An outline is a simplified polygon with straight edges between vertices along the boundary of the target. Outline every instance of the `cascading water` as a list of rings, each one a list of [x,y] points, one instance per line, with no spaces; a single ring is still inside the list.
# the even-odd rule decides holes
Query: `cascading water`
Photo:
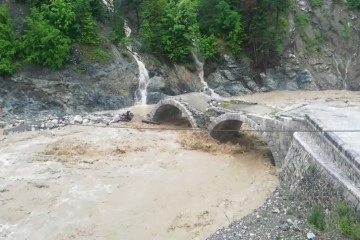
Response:
[[[133,56],[137,63],[139,71],[139,84],[138,88],[135,93],[135,104],[138,105],[146,105],[147,103],[147,87],[149,83],[149,74],[146,68],[144,63],[140,60],[140,58],[137,53],[133,51],[130,45],[126,47],[132,56]],[[131,30],[127,24],[126,20],[124,24],[125,33],[128,38],[131,34]]]
[[[340,60],[340,64],[335,53],[334,52],[333,56],[335,63],[336,69],[338,73],[339,78],[342,80],[343,89],[345,90],[348,88],[347,83],[348,73],[348,69],[350,65],[353,61],[354,59],[356,62],[356,56],[357,58],[358,51],[356,51],[348,60],[346,63],[346,65],[344,67],[344,74],[342,74],[340,68],[341,70],[341,65],[343,65],[343,62],[341,58],[339,58]]]
[[[198,75],[203,86],[203,87],[201,90],[201,92],[203,92],[211,96],[212,97],[216,98],[220,98],[220,97],[216,92],[215,94],[214,90],[209,87],[207,83],[204,79],[204,63],[199,60],[197,56],[193,51],[192,53],[196,66],[196,70],[197,68]]]

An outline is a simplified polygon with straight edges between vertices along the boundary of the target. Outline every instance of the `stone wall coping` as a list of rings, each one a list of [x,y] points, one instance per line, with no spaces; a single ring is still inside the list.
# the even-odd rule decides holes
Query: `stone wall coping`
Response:
[[[308,123],[314,128],[314,130],[318,131],[336,148],[345,155],[350,162],[352,162],[360,171],[360,155],[357,153],[340,138],[337,136],[332,132],[326,132],[326,127],[319,123],[319,119],[318,119],[314,117],[310,117],[309,115],[305,114],[305,118]]]
[[[303,133],[299,132],[295,132],[294,135],[293,141],[295,141],[304,148],[306,152],[312,155],[315,160],[316,158],[316,163],[321,165],[322,168],[325,169],[328,174],[333,177],[333,179],[337,181],[342,184],[344,188],[355,196],[360,203],[360,189],[359,189],[346,177],[344,177],[340,174],[336,170],[331,168],[332,164],[328,164],[319,156],[314,152],[310,146],[304,142],[302,141],[300,135]],[[360,207],[360,206],[353,206],[356,207]]]

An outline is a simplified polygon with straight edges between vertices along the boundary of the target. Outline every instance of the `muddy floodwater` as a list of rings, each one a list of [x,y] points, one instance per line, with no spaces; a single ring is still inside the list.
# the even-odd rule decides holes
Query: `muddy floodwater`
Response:
[[[113,128],[113,126],[103,127],[68,126],[59,130],[39,132],[29,132],[3,136],[0,142],[0,239],[124,239],[128,240],[151,239],[204,239],[218,229],[251,212],[262,204],[278,184],[276,170],[271,166],[267,155],[260,151],[222,151],[223,145],[214,150],[212,145],[206,145],[204,149],[185,144],[192,134],[181,131]]]

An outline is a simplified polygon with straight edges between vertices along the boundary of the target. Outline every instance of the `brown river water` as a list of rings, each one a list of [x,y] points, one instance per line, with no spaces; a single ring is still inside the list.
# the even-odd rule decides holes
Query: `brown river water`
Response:
[[[276,171],[264,151],[246,147],[220,145],[206,136],[206,134],[171,130],[131,129],[116,128],[122,124],[115,124],[109,127],[68,126],[59,130],[21,133],[2,137],[0,143],[0,239],[125,239],[129,240],[148,239],[204,239],[221,227],[252,212],[257,207],[261,206],[278,184]],[[143,114],[146,110],[134,108],[133,112]]]
[[[242,145],[225,144],[219,145],[204,134],[196,132],[152,129],[123,129],[121,123],[106,127],[69,126],[59,130],[23,133],[6,136],[0,135],[0,239],[124,239],[128,240],[149,239],[181,240],[188,239],[204,239],[221,227],[227,226],[230,222],[248,214],[261,205],[278,184],[275,168],[271,166],[269,156],[264,145],[253,136],[243,136]],[[360,93],[341,91],[325,91],[323,92],[279,92],[256,94],[237,98],[282,107],[302,103],[316,103],[342,106],[359,105]],[[141,127],[140,116],[147,113],[152,107],[131,107],[135,115],[133,127]]]

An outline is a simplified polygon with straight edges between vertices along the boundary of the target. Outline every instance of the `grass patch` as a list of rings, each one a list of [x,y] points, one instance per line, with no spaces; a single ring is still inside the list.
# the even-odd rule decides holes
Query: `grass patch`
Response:
[[[336,205],[335,221],[336,229],[340,231],[341,233],[345,235],[351,239],[358,240],[360,240],[360,226],[358,221],[357,220],[355,213],[350,207],[345,204],[341,203],[340,203]]]
[[[222,101],[221,104],[222,107],[229,107],[231,105],[231,101]]]
[[[324,231],[326,226],[325,221],[325,213],[322,207],[315,205],[317,206],[313,206],[308,215],[308,222],[312,225],[317,229],[321,231]]]
[[[281,110],[277,107],[272,107],[271,110],[270,115],[273,116],[277,116],[280,111]]]
[[[345,40],[349,40],[350,38],[350,32],[351,28],[350,30],[351,24],[349,22],[345,21],[339,21],[339,23],[340,23],[342,27],[340,33],[341,37]]]
[[[315,39],[314,39],[310,37],[305,34],[301,35],[301,36],[305,44],[306,49],[309,54],[319,53],[321,51],[322,47],[322,40],[323,42],[321,35],[317,36],[315,36]]]
[[[107,51],[107,49],[103,47],[99,47],[95,46],[78,44],[74,44],[74,48],[75,48],[79,51],[80,55],[80,58],[83,63],[88,64],[96,62],[104,62],[111,59],[112,57],[111,53]]]
[[[97,59],[102,60],[107,60],[111,58],[111,54],[101,49],[95,49],[94,53]]]
[[[310,172],[314,174],[315,173],[317,168],[316,164],[312,163],[309,165],[309,168]]]
[[[356,240],[360,240],[360,223],[355,212],[352,208],[347,205],[343,203],[339,203],[335,205],[335,206],[332,214],[328,217],[325,216],[325,211],[321,206],[317,205],[313,206],[308,215],[308,223],[312,225],[320,231],[330,230],[334,229],[338,232],[344,235],[347,239]]]
[[[298,29],[300,33],[304,32],[305,28],[309,23],[309,18],[307,14],[305,13],[299,13],[297,14],[296,14],[295,18],[295,22],[296,26]]]
[[[321,50],[323,39],[320,31],[316,31],[315,34],[315,38],[309,37],[305,30],[305,29],[308,25],[310,23],[309,16],[305,13],[300,13],[295,16],[295,23],[301,38],[305,44],[306,49],[309,54],[319,53]]]

